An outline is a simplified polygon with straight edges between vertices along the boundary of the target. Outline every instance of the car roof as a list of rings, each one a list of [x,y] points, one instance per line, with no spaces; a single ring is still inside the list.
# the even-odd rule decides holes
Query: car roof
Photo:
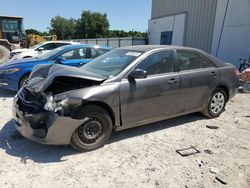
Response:
[[[62,47],[65,49],[65,50],[79,48],[84,47],[88,47],[101,48],[109,50],[113,49],[112,48],[107,46],[102,46],[91,44],[73,44],[71,45],[67,45]]]
[[[46,41],[40,44],[56,43],[64,43],[73,44],[77,44],[77,42],[69,41],[62,41],[59,40],[55,41]],[[78,44],[79,44],[79,43],[78,42]]]
[[[138,51],[145,52],[158,49],[185,49],[194,50],[198,50],[198,49],[187,47],[180,46],[170,45],[137,45],[133,46],[127,46],[118,48],[118,49],[129,50],[134,51]]]

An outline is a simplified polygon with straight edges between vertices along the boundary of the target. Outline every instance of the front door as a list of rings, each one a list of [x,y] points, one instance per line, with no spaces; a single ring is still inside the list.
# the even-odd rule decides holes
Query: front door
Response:
[[[63,62],[64,65],[79,67],[90,61],[91,59],[88,58],[87,53],[87,48],[83,47],[84,48],[79,48],[75,49],[65,52],[59,56],[63,57],[66,60],[64,61]]]
[[[130,81],[127,79],[122,79],[120,89],[121,111],[121,115],[123,126],[127,127],[131,127],[148,123],[164,119],[165,117],[169,115],[177,112],[177,105],[176,96],[179,83],[178,73],[174,73],[174,68],[173,55],[171,51],[163,51],[155,52],[147,57],[138,64],[134,69],[141,69],[147,71],[148,77],[143,79],[137,79],[134,81]]]

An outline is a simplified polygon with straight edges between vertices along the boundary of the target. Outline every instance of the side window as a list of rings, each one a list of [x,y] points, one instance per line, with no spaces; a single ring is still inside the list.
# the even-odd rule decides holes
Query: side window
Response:
[[[53,43],[48,43],[40,47],[44,48],[44,50],[51,50],[55,49],[55,44]]]
[[[65,45],[69,45],[69,43],[55,43],[55,48],[57,48]]]
[[[91,54],[90,58],[95,58],[107,52],[109,50],[105,49],[99,49],[91,48]]]
[[[80,59],[84,59],[86,56],[86,48],[79,48],[81,49],[77,48],[79,49],[74,49],[69,51],[62,54],[61,56],[65,58],[65,60]]]
[[[87,51],[86,53],[87,48],[83,48],[79,49],[80,58],[83,59],[87,58],[86,57],[86,55]]]
[[[150,55],[143,60],[137,65],[136,69],[139,69],[146,70],[148,75],[152,75],[165,73],[174,72],[174,67],[173,56],[172,52],[168,51],[161,51]]]
[[[187,70],[198,69],[203,68],[214,67],[213,63],[211,61],[200,54],[194,52],[188,51],[184,51],[178,50],[177,53],[177,57],[179,65],[181,71]]]
[[[70,50],[70,51],[63,53],[61,56],[66,60],[72,59],[74,51],[75,50]]]

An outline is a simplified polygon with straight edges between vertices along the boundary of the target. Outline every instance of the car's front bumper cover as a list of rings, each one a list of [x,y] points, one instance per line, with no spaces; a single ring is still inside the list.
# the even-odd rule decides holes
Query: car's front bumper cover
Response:
[[[18,95],[14,97],[12,110],[14,122],[16,129],[25,137],[33,141],[45,144],[58,145],[65,145],[70,143],[72,135],[76,128],[86,121],[83,119],[72,119],[71,117],[67,117],[61,116],[53,112],[45,111],[38,113],[28,113],[22,109],[23,108],[19,105],[21,99]]]
[[[4,75],[0,75],[0,88],[6,89],[10,90],[17,91],[18,89],[16,82],[19,82],[15,80],[10,78],[5,78]]]

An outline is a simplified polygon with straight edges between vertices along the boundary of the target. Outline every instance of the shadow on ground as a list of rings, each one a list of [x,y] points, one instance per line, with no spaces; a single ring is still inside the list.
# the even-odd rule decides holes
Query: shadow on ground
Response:
[[[10,98],[15,96],[16,92],[2,89],[0,89],[0,98]]]
[[[30,159],[35,162],[40,163],[44,163],[61,162],[65,160],[61,159],[65,156],[73,155],[78,153],[69,146],[58,146],[44,145],[36,143],[22,137],[15,129],[12,120],[11,120],[4,125],[4,126],[0,131],[0,148],[4,150],[8,154],[16,157],[20,157],[20,160],[25,158],[26,159]],[[185,123],[192,122],[203,119],[204,117],[198,113],[188,115],[168,120],[151,124],[118,132],[114,132],[111,137],[108,144],[116,143],[115,142],[146,134],[177,126],[180,126]]]

